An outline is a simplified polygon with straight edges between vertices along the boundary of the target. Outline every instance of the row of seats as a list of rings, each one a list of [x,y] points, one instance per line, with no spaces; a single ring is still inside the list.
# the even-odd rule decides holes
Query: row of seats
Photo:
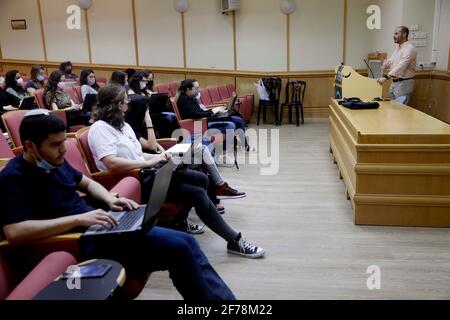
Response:
[[[205,88],[200,89],[201,97],[200,99],[202,104],[208,107],[213,107],[218,105],[222,105],[228,102],[231,97],[232,97],[233,93],[237,92],[235,86],[232,84],[227,84],[229,85],[213,86]],[[254,95],[246,95],[244,96],[238,96],[238,102],[236,108],[240,113],[245,121],[248,123],[250,122],[253,112],[254,106]],[[159,93],[166,93],[172,97],[176,97],[179,86],[179,83],[173,83],[169,84],[159,84],[154,86],[154,90]]]

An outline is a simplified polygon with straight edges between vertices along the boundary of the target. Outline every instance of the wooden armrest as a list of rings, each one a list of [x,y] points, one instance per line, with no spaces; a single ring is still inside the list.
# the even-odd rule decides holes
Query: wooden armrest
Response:
[[[68,234],[64,234],[52,237],[42,240],[37,241],[32,243],[27,243],[19,244],[20,246],[25,245],[45,244],[62,242],[73,241],[77,241],[81,238],[81,233],[66,233]],[[12,246],[8,240],[5,240],[0,242],[0,249],[6,248]]]
[[[208,121],[208,119],[206,118],[201,118],[199,119],[188,119],[180,120],[179,123],[183,123],[198,122]]]
[[[17,147],[12,149],[13,153],[17,156],[18,155],[22,155],[24,151],[24,148],[22,147]]]
[[[135,170],[121,171],[108,171],[104,172],[92,173],[91,176],[92,178],[101,177],[107,177],[111,176],[124,175],[135,176],[142,170],[140,169],[133,169]]]
[[[165,138],[161,139],[157,139],[158,144],[159,143],[172,142],[177,142],[177,139],[173,138]]]
[[[0,168],[2,168],[6,166],[11,159],[1,158],[0,161]]]
[[[77,136],[76,132],[69,132],[66,134],[67,138],[76,138]]]

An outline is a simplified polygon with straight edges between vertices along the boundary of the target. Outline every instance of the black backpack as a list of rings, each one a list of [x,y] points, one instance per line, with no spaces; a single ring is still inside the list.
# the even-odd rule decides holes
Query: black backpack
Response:
[[[380,107],[379,103],[375,102],[363,102],[361,99],[357,98],[344,98],[343,100],[338,103],[341,105],[349,109],[356,110],[364,110],[377,109]]]

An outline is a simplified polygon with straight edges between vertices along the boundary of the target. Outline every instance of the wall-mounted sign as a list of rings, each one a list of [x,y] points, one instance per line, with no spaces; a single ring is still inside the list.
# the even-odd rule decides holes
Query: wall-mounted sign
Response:
[[[11,26],[13,30],[25,30],[27,29],[26,20],[24,19],[20,19],[22,20],[11,20]]]

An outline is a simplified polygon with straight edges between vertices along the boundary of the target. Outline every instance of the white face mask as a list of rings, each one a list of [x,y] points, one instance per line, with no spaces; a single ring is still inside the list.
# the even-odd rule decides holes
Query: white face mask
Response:
[[[147,83],[141,81],[140,84],[140,89],[143,90],[147,87]]]
[[[23,82],[24,83],[22,78],[21,78],[17,80],[16,80],[18,85],[21,86],[23,86]]]

